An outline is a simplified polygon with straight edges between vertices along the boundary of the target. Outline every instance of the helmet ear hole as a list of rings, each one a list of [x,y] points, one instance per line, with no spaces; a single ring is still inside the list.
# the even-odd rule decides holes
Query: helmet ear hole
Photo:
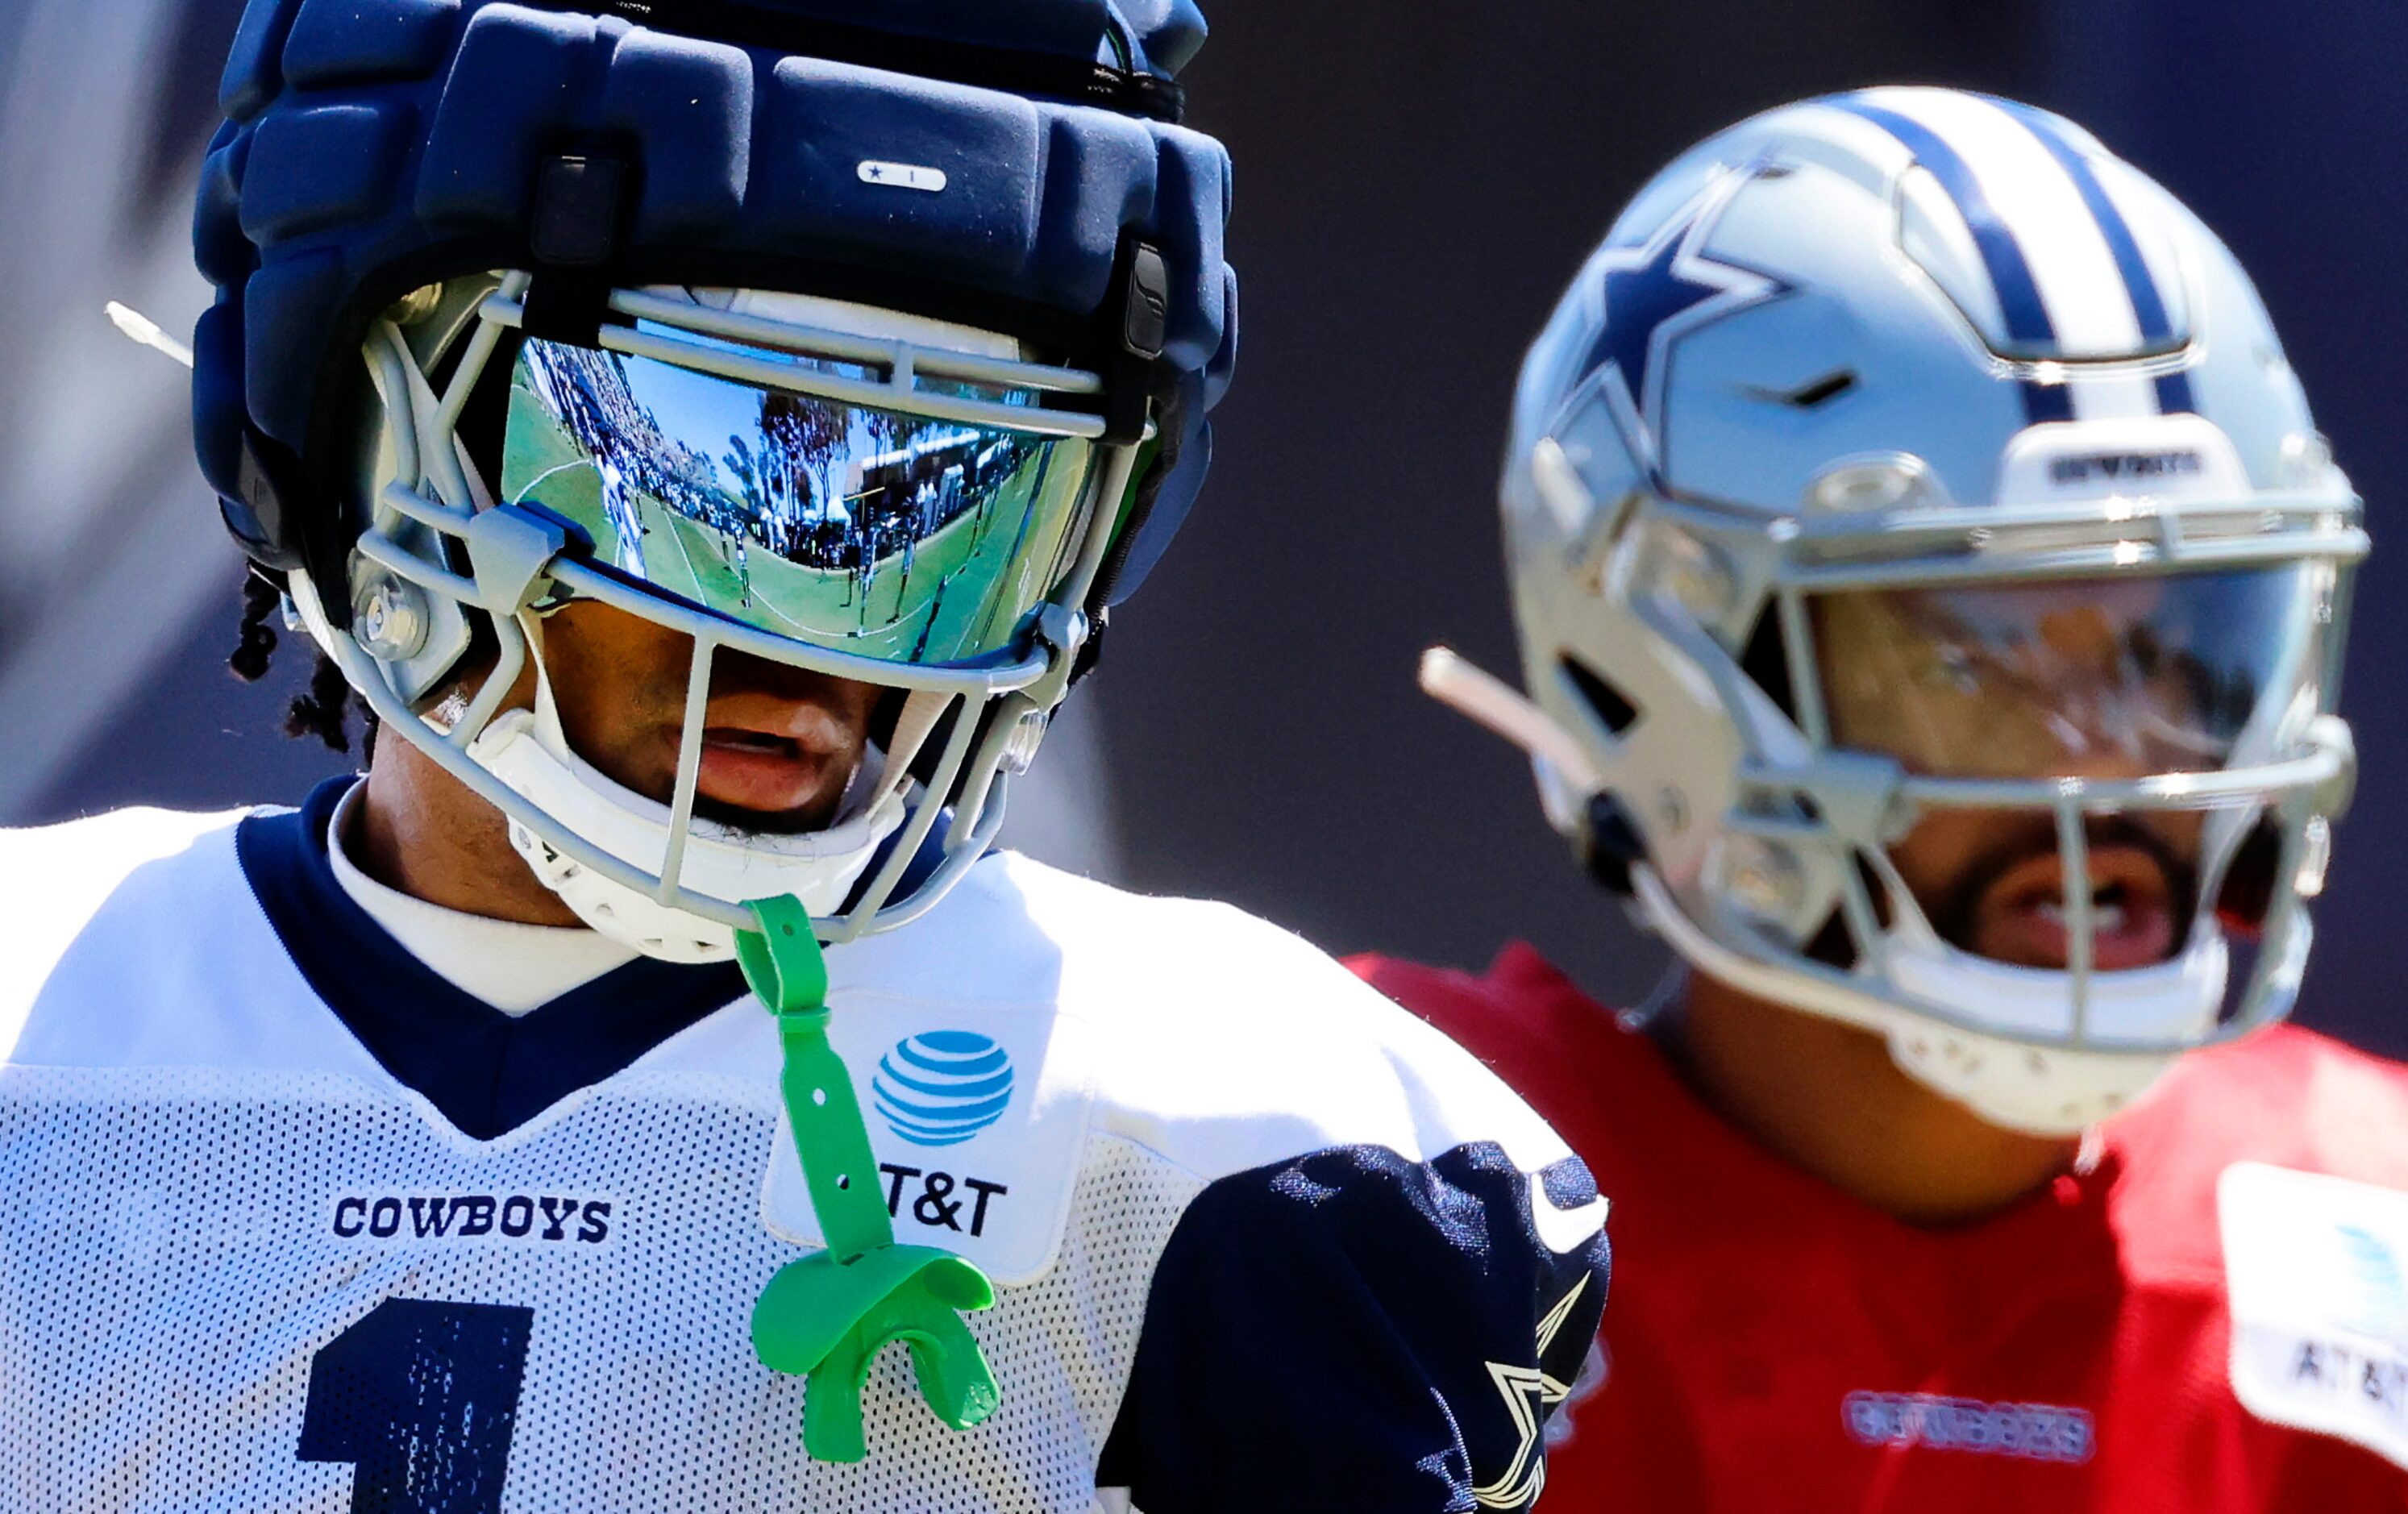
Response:
[[[1565,676],[1611,736],[1620,737],[1638,721],[1641,712],[1610,679],[1578,657],[1565,653],[1558,662]]]

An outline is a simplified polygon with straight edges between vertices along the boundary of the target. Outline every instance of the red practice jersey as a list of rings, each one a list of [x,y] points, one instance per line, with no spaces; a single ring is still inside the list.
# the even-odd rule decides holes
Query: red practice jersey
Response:
[[[1527,947],[1513,946],[1484,978],[1367,957],[1355,970],[1484,1057],[1568,1137],[1611,1199],[1615,1274],[1590,1385],[1576,1389],[1547,1477],[1544,1509],[1925,1514],[2408,1510],[2408,1070],[2291,1026],[2185,1058],[2150,1096],[2105,1129],[2097,1163],[1978,1225],[1929,1232],[1896,1221],[1778,1159],[1709,1111],[1646,1036],[1628,1032]]]

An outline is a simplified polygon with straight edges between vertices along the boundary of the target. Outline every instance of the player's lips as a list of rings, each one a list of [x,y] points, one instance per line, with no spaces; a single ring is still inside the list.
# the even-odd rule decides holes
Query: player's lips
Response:
[[[756,693],[735,693],[713,698],[706,709],[697,787],[698,795],[720,806],[767,815],[781,815],[802,808],[824,797],[832,781],[841,781],[831,770],[848,745],[844,729],[831,714],[815,704]]]
[[[2104,972],[2138,968],[2165,961],[2173,952],[2175,920],[2169,881],[2158,860],[2141,846],[2096,846],[2088,852],[2094,968]],[[2020,863],[2000,876],[1987,892],[1977,915],[1975,948],[1984,955],[2022,965],[2057,969],[2068,965],[2071,942],[2065,913],[2064,869],[2055,852]]]

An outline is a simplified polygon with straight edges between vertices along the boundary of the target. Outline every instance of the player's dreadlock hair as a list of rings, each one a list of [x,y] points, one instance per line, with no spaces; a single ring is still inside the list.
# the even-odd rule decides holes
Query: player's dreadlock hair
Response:
[[[348,716],[355,707],[364,720],[363,751],[372,753],[377,720],[365,702],[357,699],[337,664],[321,650],[307,692],[291,701],[284,727],[290,736],[315,736],[335,752],[349,754]],[[280,607],[282,589],[253,567],[246,567],[242,585],[243,604],[239,643],[227,659],[231,672],[245,682],[256,682],[266,674],[279,639],[267,621]]]

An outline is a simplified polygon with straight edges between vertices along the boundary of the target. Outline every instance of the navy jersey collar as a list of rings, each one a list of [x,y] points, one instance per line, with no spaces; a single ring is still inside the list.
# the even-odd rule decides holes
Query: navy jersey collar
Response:
[[[472,1138],[489,1141],[519,1127],[566,1096],[612,1077],[666,1040],[749,992],[736,964],[682,965],[640,957],[521,1016],[508,1015],[457,987],[415,958],[344,893],[332,871],[326,845],[331,816],[355,777],[342,777],[319,784],[296,812],[248,816],[236,828],[236,856],[257,900],[303,978],[392,1078],[424,1096],[449,1122]]]

